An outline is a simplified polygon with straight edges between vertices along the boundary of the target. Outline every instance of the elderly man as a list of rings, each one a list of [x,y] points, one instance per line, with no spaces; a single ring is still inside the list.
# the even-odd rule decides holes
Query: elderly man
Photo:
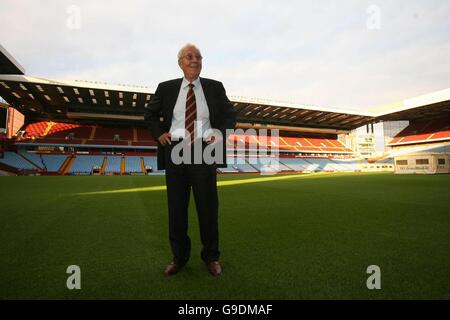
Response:
[[[145,118],[149,123],[152,134],[158,141],[158,169],[165,169],[169,217],[169,236],[173,259],[164,271],[166,276],[171,276],[180,271],[190,258],[191,241],[188,235],[188,206],[192,187],[198,216],[202,246],[201,257],[210,273],[214,276],[221,276],[222,270],[219,260],[218,207],[216,168],[226,166],[226,154],[225,149],[226,129],[233,129],[236,122],[236,112],[227,97],[222,83],[214,80],[199,77],[202,67],[202,56],[198,48],[191,44],[187,44],[178,52],[178,63],[185,77],[160,83],[150,102]],[[209,163],[202,158],[200,162],[190,161],[180,161],[176,158],[181,154],[175,151],[179,143],[185,143],[189,149],[183,148],[183,152],[190,151],[203,155],[202,151],[212,145],[220,144],[222,158],[214,163]],[[214,131],[222,134],[210,134]]]

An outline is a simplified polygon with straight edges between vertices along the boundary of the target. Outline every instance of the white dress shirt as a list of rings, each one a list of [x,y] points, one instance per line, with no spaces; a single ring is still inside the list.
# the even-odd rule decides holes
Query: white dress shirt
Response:
[[[187,94],[189,90],[189,82],[187,79],[183,78],[177,100],[174,108],[171,126],[169,131],[173,140],[177,140],[185,137],[185,122],[186,100]],[[209,111],[205,96],[200,82],[200,78],[198,78],[191,83],[194,84],[193,89],[196,101],[196,119],[197,123],[196,128],[196,136],[206,138],[211,131],[211,126],[209,116]]]

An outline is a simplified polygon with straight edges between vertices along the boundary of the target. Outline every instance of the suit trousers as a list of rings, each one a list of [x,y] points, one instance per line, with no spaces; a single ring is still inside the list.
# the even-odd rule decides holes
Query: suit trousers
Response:
[[[167,191],[169,218],[169,237],[174,261],[181,266],[185,264],[190,258],[191,246],[191,241],[188,235],[188,211],[191,188],[193,192],[198,217],[201,241],[203,247],[201,253],[201,258],[205,263],[218,260],[220,255],[219,246],[218,221],[218,202],[216,165],[200,164],[174,164],[171,159],[171,152],[173,148],[177,143],[172,141],[173,144],[164,146],[166,166],[166,172],[165,172]],[[207,145],[203,143],[203,148]]]

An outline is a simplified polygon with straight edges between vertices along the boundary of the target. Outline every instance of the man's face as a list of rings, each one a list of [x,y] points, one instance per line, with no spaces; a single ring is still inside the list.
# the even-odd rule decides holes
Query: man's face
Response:
[[[202,67],[202,58],[200,53],[198,49],[191,47],[187,47],[183,52],[182,57],[178,60],[179,65],[183,72],[186,78],[190,80],[195,80],[200,74]]]

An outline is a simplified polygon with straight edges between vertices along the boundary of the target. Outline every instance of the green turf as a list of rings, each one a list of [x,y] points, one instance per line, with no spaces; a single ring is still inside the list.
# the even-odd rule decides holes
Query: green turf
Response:
[[[284,180],[223,186],[219,187],[220,203],[220,235],[224,275],[217,279],[210,276],[200,259],[200,245],[197,219],[192,200],[190,214],[190,235],[192,239],[192,256],[186,268],[174,277],[166,278],[161,273],[171,258],[168,240],[165,191],[139,188],[164,185],[164,176],[40,177],[0,177],[0,298],[143,299],[381,299],[389,298],[450,299],[450,212],[449,207],[450,175],[425,176],[411,175],[341,173],[337,174],[312,174]],[[366,267],[374,264],[381,267],[381,290],[367,290],[366,285]],[[81,290],[66,289],[66,267],[77,264],[81,269]],[[259,175],[222,175],[219,180],[259,179]],[[96,192],[127,189],[131,192],[103,193]]]

